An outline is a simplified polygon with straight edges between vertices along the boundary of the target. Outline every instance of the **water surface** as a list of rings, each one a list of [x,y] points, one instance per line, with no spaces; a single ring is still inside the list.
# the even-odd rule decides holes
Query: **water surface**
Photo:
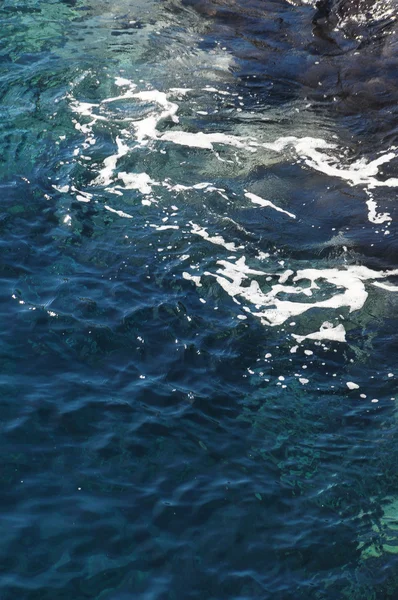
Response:
[[[313,24],[315,9],[311,3],[264,2],[96,1],[5,1],[1,5],[0,133],[2,320],[0,411],[2,451],[0,518],[2,522],[0,590],[3,600],[223,599],[329,600],[397,597],[398,510],[396,380],[398,307],[396,197],[398,183],[395,5],[376,4],[359,16],[343,10]]]

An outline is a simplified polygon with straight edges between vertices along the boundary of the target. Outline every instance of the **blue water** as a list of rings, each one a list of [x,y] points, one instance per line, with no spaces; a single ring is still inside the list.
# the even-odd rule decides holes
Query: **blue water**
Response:
[[[312,23],[316,8],[310,3],[217,1],[103,0],[4,0],[0,5],[0,110],[1,380],[0,599],[5,600],[255,599],[290,600],[381,600],[398,598],[398,474],[397,377],[398,273],[397,244],[398,90],[394,6],[375,3],[365,20],[340,13],[338,19]]]

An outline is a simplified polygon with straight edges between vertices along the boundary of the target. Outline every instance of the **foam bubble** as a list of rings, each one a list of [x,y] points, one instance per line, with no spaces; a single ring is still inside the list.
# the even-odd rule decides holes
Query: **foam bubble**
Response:
[[[346,385],[350,390],[354,390],[359,389],[360,386],[359,385],[355,383],[350,381],[351,382],[347,382]]]

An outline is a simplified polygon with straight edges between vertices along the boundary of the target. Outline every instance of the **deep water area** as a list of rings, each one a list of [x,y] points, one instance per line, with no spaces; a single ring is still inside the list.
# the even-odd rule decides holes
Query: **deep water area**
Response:
[[[398,598],[398,38],[395,2],[254,0],[3,0],[0,4],[0,279],[0,408],[0,600],[393,600]]]

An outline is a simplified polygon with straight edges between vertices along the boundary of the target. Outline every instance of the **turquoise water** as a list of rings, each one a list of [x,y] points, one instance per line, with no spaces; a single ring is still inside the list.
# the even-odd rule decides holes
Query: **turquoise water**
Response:
[[[397,361],[398,283],[396,208],[397,170],[397,103],[394,6],[376,4],[363,20],[340,13],[338,19],[312,24],[316,7],[309,3],[260,2],[100,1],[8,1],[1,2],[0,79],[1,293],[1,492],[0,597],[5,600],[161,599],[384,600],[398,595]]]

